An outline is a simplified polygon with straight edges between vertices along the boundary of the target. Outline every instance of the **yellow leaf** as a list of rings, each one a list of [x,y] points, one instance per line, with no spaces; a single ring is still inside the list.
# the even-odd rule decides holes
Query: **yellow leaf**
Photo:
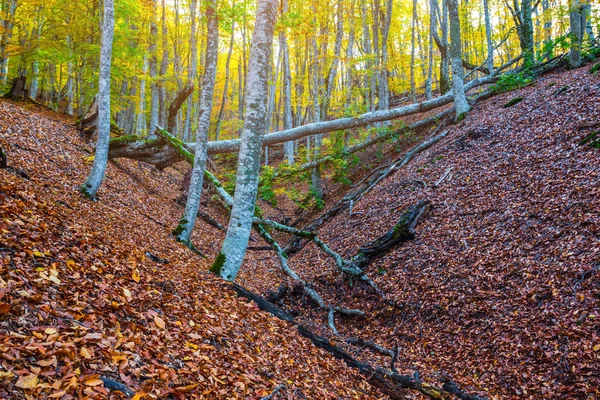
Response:
[[[137,268],[136,268],[132,270],[132,280],[133,280],[137,283],[139,283],[141,278],[140,275],[140,274]]]
[[[595,351],[600,351],[600,344],[598,344],[594,346],[593,349]]]
[[[80,355],[86,359],[91,359],[91,357],[92,357],[90,353],[85,346],[80,349]]]
[[[49,327],[51,328],[46,328],[44,332],[49,335],[55,334],[57,333],[57,329],[55,328]]]
[[[134,400],[138,400],[142,399],[146,397],[147,393],[143,392],[141,392],[137,394],[131,399]]]
[[[196,350],[198,349],[198,346],[195,344],[190,342],[186,342],[186,346],[189,348]]]
[[[65,395],[67,391],[66,390],[62,390],[62,391],[57,392],[49,396],[51,398],[59,398]]]
[[[155,316],[154,319],[154,321],[157,327],[161,329],[164,329],[166,325],[164,320],[157,316]]]
[[[88,379],[84,382],[86,386],[97,386],[102,384],[104,382],[100,379],[96,378],[90,378],[92,379]]]
[[[10,371],[4,372],[6,371],[0,371],[0,381],[10,381],[13,379],[14,375],[14,373]]]
[[[21,376],[18,380],[17,379],[16,386],[23,389],[32,389],[36,387],[38,383],[38,375],[34,374],[23,376]]]
[[[34,251],[33,254],[38,257],[44,257],[44,254],[38,251]]]

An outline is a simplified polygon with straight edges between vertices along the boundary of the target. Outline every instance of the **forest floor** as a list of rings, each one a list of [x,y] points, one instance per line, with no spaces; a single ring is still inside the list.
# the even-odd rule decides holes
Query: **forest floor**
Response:
[[[450,378],[466,390],[497,399],[595,399],[600,395],[600,150],[578,145],[581,139],[600,128],[600,80],[583,69],[547,74],[530,86],[479,102],[465,121],[448,127],[449,136],[388,178],[354,206],[353,215],[344,212],[318,230],[321,238],[346,258],[393,226],[408,206],[426,198],[434,207],[417,228],[416,238],[374,262],[366,271],[400,307],[390,307],[360,284],[351,285],[319,250],[310,244],[289,260],[291,266],[332,304],[365,310],[367,318],[335,317],[341,338],[357,337],[399,350],[397,370],[435,384]],[[90,169],[90,147],[64,117],[32,106],[1,101],[0,106],[0,146],[7,151],[10,166],[27,172],[29,180],[3,169],[0,174],[0,397],[19,398],[53,396],[109,397],[98,376],[121,381],[139,393],[149,393],[160,398],[258,398],[284,383],[280,398],[382,398],[355,373],[302,338],[291,327],[236,297],[226,284],[205,272],[223,240],[222,232],[199,220],[192,241],[208,257],[206,261],[174,242],[170,234],[183,211],[178,203],[185,164],[159,171],[130,160],[111,161],[98,203],[86,202],[77,191]],[[286,281],[272,252],[249,251],[238,283],[262,294]],[[342,340],[328,332],[326,314],[311,307],[303,296],[290,295],[283,304],[299,315],[298,320],[342,346]],[[376,365],[389,365],[389,360],[364,350],[357,356]],[[386,164],[370,151],[360,163]],[[212,206],[205,211],[224,223],[223,212]],[[144,255],[148,251],[171,262],[163,265]],[[266,213],[281,218],[292,207]],[[517,96],[524,100],[508,108],[502,106]],[[437,187],[433,185],[451,167],[450,175]]]

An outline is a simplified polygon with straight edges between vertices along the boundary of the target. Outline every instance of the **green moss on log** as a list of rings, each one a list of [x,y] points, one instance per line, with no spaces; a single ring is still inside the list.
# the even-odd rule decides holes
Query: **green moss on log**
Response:
[[[598,63],[590,68],[589,71],[590,74],[595,74],[600,71],[600,63]]]
[[[512,99],[505,104],[504,103],[503,108],[508,108],[517,104],[521,102],[524,98],[522,97],[517,97]]]
[[[587,136],[579,142],[580,145],[584,145],[587,144],[592,147],[596,148],[600,148],[600,131],[596,131]]]
[[[217,256],[214,262],[210,268],[209,270],[216,275],[219,276],[221,275],[221,271],[223,267],[226,260],[226,257],[221,251]]]
[[[150,143],[158,141],[155,138],[154,140],[146,139],[141,138],[135,135],[124,135],[126,136],[121,136],[113,138],[110,139],[110,145],[124,145],[137,142],[146,143]]]

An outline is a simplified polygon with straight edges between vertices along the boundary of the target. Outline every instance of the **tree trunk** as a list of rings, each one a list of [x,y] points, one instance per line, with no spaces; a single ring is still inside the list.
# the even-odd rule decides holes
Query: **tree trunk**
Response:
[[[241,267],[246,251],[251,230],[257,192],[261,158],[262,138],[266,124],[266,101],[268,93],[269,62],[271,58],[272,46],[277,10],[277,3],[273,0],[259,0],[256,12],[256,21],[251,46],[245,105],[246,111],[245,119],[241,137],[241,142],[236,179],[236,186],[231,214],[226,236],[219,254],[211,270],[225,279],[233,281],[236,277]]]
[[[174,232],[178,241],[192,248],[191,236],[199,208],[202,192],[204,173],[206,167],[207,153],[206,147],[208,140],[211,113],[213,102],[218,56],[218,41],[219,37],[217,15],[216,16],[217,6],[216,0],[210,0],[206,7],[206,14],[208,22],[207,31],[206,61],[202,84],[202,92],[200,104],[200,113],[199,124],[196,137],[195,155],[186,205],[183,216]]]
[[[484,13],[485,23],[486,39],[487,47],[487,61],[486,59],[489,74],[493,74],[494,65],[493,48],[492,33],[492,29],[489,8],[489,0],[483,0]]]
[[[230,63],[233,50],[234,41],[235,35],[235,20],[232,16],[231,31],[231,35],[228,53],[227,56],[225,68],[225,78],[224,87],[222,95],[220,107],[216,123],[215,130],[215,141],[218,141],[220,138],[220,129],[222,121],[224,109],[226,103],[230,72]]]
[[[84,195],[91,199],[95,199],[98,190],[103,180],[107,163],[109,150],[111,112],[110,111],[110,84],[111,64],[112,48],[114,32],[114,0],[104,0],[104,7],[100,61],[99,83],[98,96],[98,139],[96,145],[95,156],[93,166],[89,176],[81,189]]]
[[[292,105],[291,98],[291,74],[289,54],[289,50],[284,29],[279,34],[279,44],[281,48],[282,61],[283,97],[283,129],[291,129],[293,126]],[[284,142],[284,154],[288,165],[293,165],[295,161],[294,141]],[[288,4],[287,0],[283,0],[282,9],[282,13],[287,13],[288,9]]]
[[[452,83],[457,121],[462,120],[466,115],[470,109],[469,105],[466,98],[464,84],[464,72],[462,62],[462,56],[460,26],[458,7],[458,0],[448,0],[448,4],[450,24],[450,35],[451,39],[450,48],[450,54],[452,61]]]
[[[181,107],[194,90],[194,86],[192,82],[191,84],[181,90],[177,95],[169,107],[169,112],[167,122],[167,130],[172,133],[176,131],[178,113]]]
[[[145,105],[146,97],[146,75],[148,71],[148,59],[145,53],[143,63],[143,74],[141,78],[139,100],[137,112],[137,122],[136,127],[135,134],[141,137],[146,135],[147,131],[146,116],[146,109]]]
[[[190,66],[188,72],[188,85],[192,85],[195,83],[197,71],[197,49],[196,24],[197,18],[196,16],[197,0],[191,0],[190,5],[191,33],[190,31]],[[193,106],[193,99],[191,96],[188,100],[185,119],[183,137],[182,135],[184,141],[189,141],[191,136],[191,117]],[[201,114],[204,111],[200,111]]]
[[[582,11],[581,0],[572,0],[571,3],[569,12],[570,18],[571,41],[570,56],[570,68],[576,68],[580,67],[582,62],[581,57],[581,51],[585,26],[585,15]]]
[[[151,95],[150,114],[148,130],[148,138],[152,139],[156,137],[154,132],[159,122],[158,120],[159,108],[159,86],[156,80],[157,76],[158,63],[157,56],[157,43],[158,29],[156,23],[157,0],[153,0],[153,7],[150,25],[149,64],[149,71],[151,82]]]

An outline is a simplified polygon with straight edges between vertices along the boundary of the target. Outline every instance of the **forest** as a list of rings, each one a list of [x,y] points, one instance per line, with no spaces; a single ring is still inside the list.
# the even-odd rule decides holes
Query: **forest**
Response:
[[[596,0],[329,0],[305,3],[296,0],[0,0],[0,398],[15,399],[490,399],[597,399],[600,395],[600,6]]]

